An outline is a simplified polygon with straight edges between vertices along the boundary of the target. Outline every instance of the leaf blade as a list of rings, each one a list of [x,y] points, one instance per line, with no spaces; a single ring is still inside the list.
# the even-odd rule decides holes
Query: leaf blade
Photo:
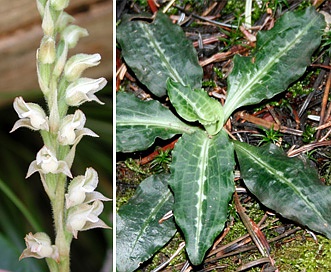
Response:
[[[142,181],[135,194],[128,203],[120,207],[117,214],[116,245],[116,252],[117,256],[116,261],[117,271],[121,271],[125,272],[132,271],[138,268],[141,262],[148,260],[154,253],[168,242],[176,232],[176,228],[172,219],[167,220],[160,225],[158,221],[164,214],[172,209],[173,205],[173,197],[167,185],[166,181],[170,175],[165,175],[152,176]]]
[[[241,174],[247,187],[264,205],[280,214],[286,218],[294,221],[326,236],[331,239],[331,212],[329,208],[331,204],[331,187],[323,185],[319,180],[317,170],[297,158],[288,158],[277,146],[270,144],[259,148],[235,141],[234,146],[240,165]]]
[[[311,56],[320,43],[322,30],[325,26],[325,22],[322,15],[316,12],[314,8],[310,7],[303,11],[295,12],[288,12],[280,18],[272,29],[266,32],[259,32],[257,39],[256,54],[252,57],[239,57],[237,54],[234,59],[234,67],[228,78],[228,88],[227,99],[224,106],[225,120],[229,117],[234,110],[240,107],[258,103],[265,99],[270,98],[286,89],[288,85],[299,78],[304,72],[306,68],[310,63]]]
[[[228,139],[227,134],[223,131],[211,138],[210,138],[203,132],[199,131],[190,135],[183,135],[176,145],[173,151],[173,161],[171,165],[172,176],[169,182],[170,186],[174,193],[175,200],[174,213],[176,222],[184,233],[186,245],[186,249],[191,262],[196,265],[202,262],[206,252],[210,247],[216,237],[222,230],[227,217],[227,213],[228,203],[234,191],[233,177],[234,159],[233,148]]]
[[[169,76],[184,85],[189,85],[193,88],[200,88],[201,86],[203,72],[201,67],[198,62],[197,54],[191,42],[185,36],[184,32],[179,26],[172,23],[168,16],[162,13],[157,13],[154,21],[149,24],[142,21],[130,21],[124,22],[117,27],[117,33],[116,38],[121,47],[123,56],[126,62],[134,72],[140,81],[154,94],[160,97],[166,95],[166,81]]]
[[[120,92],[116,94],[116,146],[117,152],[131,152],[139,150],[144,150],[153,144],[155,138],[168,139],[178,134],[187,133],[192,133],[197,129],[186,124],[172,114],[170,110],[163,106],[159,102],[154,100],[150,101],[142,101],[131,94]]]

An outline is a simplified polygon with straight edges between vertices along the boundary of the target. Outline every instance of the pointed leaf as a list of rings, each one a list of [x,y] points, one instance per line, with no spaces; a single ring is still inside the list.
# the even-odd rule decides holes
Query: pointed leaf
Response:
[[[130,199],[128,203],[121,206],[118,212],[116,220],[116,261],[117,271],[122,272],[126,272],[133,271],[138,268],[141,263],[149,259],[154,253],[168,242],[176,232],[176,228],[172,217],[161,224],[157,222],[168,212],[172,210],[173,206],[173,196],[167,185],[167,180],[169,175],[150,176],[142,182],[138,188],[134,196]]]
[[[201,86],[203,72],[201,67],[198,62],[197,54],[192,44],[186,37],[181,27],[172,23],[168,16],[162,13],[157,13],[155,20],[151,23],[137,20],[131,21],[125,21],[118,26],[116,38],[121,47],[123,56],[126,62],[134,72],[140,81],[147,86],[150,91],[157,96],[166,96],[166,81],[168,77],[172,78],[176,81],[184,85],[189,85],[193,88],[200,88]]]
[[[167,87],[169,98],[175,108],[180,116],[186,120],[191,122],[198,121],[205,126],[207,132],[211,135],[217,134],[221,130],[223,123],[223,109],[221,104],[215,99],[209,96],[205,90],[201,89],[196,89],[192,90],[190,86],[184,86],[180,83],[176,82],[169,78],[167,81]]]
[[[316,169],[309,165],[309,161],[304,162],[298,158],[288,158],[281,149],[272,144],[261,147],[256,147],[236,141],[234,146],[239,160],[241,175],[247,187],[264,205],[285,217],[309,228],[314,231],[321,233],[331,239],[331,187],[323,185],[320,181]]]
[[[194,132],[196,128],[189,126],[173,115],[169,109],[163,106],[157,101],[143,101],[128,93],[118,92],[116,98],[116,148],[118,152],[131,152],[145,149],[152,145],[156,137],[163,139],[168,139],[177,134]]]
[[[317,13],[313,7],[310,7],[305,10],[294,12],[288,12],[280,18],[272,29],[266,32],[259,32],[257,37],[256,54],[252,57],[239,57],[237,54],[234,59],[234,67],[228,79],[228,90],[226,102],[224,106],[225,119],[226,121],[234,110],[242,106],[258,103],[264,99],[270,98],[286,89],[290,84],[301,76],[310,62],[311,55],[320,44],[322,31],[326,25],[322,14]]]
[[[224,224],[227,218],[228,203],[234,191],[233,175],[234,163],[234,156],[233,147],[228,138],[227,134],[223,131],[212,137],[208,137],[206,133],[199,131],[190,135],[186,134],[181,137],[177,143],[173,151],[173,161],[171,165],[172,175],[169,183],[174,193],[175,200],[174,213],[176,222],[184,233],[186,245],[186,249],[191,262],[195,265],[199,264],[203,261],[206,251],[210,248],[216,237],[224,228]]]

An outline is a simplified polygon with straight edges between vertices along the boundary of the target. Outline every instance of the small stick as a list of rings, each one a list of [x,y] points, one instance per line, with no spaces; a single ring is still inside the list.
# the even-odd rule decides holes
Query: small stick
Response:
[[[169,144],[163,147],[156,150],[152,153],[149,155],[145,157],[140,160],[140,165],[143,165],[148,163],[152,161],[155,157],[159,155],[159,151],[161,150],[165,151],[169,149],[173,149],[175,145],[178,140],[177,138],[176,140],[175,140]]]

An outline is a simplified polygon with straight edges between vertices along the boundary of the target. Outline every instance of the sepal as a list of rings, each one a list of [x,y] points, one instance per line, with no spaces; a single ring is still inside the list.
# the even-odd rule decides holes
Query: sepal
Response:
[[[78,231],[84,231],[89,229],[98,228],[111,228],[100,219],[98,217],[103,210],[103,204],[100,200],[96,200],[91,204],[83,203],[70,208],[68,211],[67,221],[66,222],[67,230],[73,234],[73,235],[77,240]]]
[[[18,115],[20,119],[20,120],[16,121],[11,131],[10,132],[14,131],[20,127],[27,127],[33,130],[44,130],[49,131],[48,117],[46,115],[44,111],[38,104],[32,103],[26,103],[22,97],[16,97],[14,101],[13,106]]]
[[[104,88],[107,82],[105,78],[94,79],[86,78],[81,78],[71,83],[68,87],[66,91],[66,97],[65,97],[67,105],[72,106],[78,106],[82,104],[87,101],[95,101],[99,103],[100,104],[105,104],[99,100],[96,96],[95,93],[99,91]]]
[[[76,80],[81,76],[82,72],[88,68],[93,67],[99,65],[101,58],[100,54],[77,54],[73,56],[67,61],[67,62],[64,69],[64,75],[66,79],[70,82],[72,82]]]
[[[78,41],[81,37],[85,37],[88,36],[88,31],[85,29],[75,25],[69,25],[63,30],[62,34],[62,38],[68,45],[69,49],[75,47]]]
[[[62,173],[71,178],[72,178],[72,176],[69,168],[66,162],[64,161],[58,161],[55,155],[50,149],[45,146],[37,153],[36,159],[30,164],[26,177],[27,178],[36,172],[39,172],[43,174],[53,173],[54,174]]]
[[[24,239],[26,244],[26,247],[19,258],[19,260],[24,259],[22,258],[33,257],[38,259],[47,258],[51,258],[58,262],[59,260],[59,255],[57,247],[55,245],[51,245],[51,241],[49,237],[46,233],[40,232],[34,234],[30,233],[26,235]]]
[[[104,196],[98,192],[94,192],[97,186],[98,182],[98,174],[94,169],[90,167],[91,168],[87,168],[84,176],[81,175],[74,178],[68,187],[68,192],[65,196],[66,200],[66,208],[68,209],[71,207],[84,203],[89,203],[96,200],[109,201],[110,199]]]

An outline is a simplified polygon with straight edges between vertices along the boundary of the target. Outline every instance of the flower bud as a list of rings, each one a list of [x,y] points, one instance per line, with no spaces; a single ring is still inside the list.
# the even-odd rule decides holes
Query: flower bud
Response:
[[[66,207],[67,209],[73,206],[78,205],[84,202],[87,203],[91,202],[95,200],[109,201],[110,199],[105,197],[100,192],[94,192],[97,186],[98,182],[98,175],[96,171],[92,168],[87,168],[84,176],[81,175],[74,178],[70,183],[68,187],[68,192],[65,196],[66,200]]]
[[[82,231],[94,228],[109,228],[102,220],[98,218],[102,211],[104,206],[100,200],[95,200],[92,204],[88,204],[84,203],[73,207],[68,210],[68,214],[66,222],[66,226],[69,232],[71,232],[76,239],[78,231]]]
[[[62,38],[68,45],[69,49],[75,47],[78,41],[81,37],[85,37],[89,35],[88,34],[87,30],[78,26],[74,25],[69,25],[63,30],[62,34]]]
[[[49,130],[48,119],[44,111],[38,104],[32,103],[26,103],[23,99],[22,97],[16,97],[14,101],[13,106],[18,115],[21,119],[17,121],[16,122],[10,132],[14,132],[17,128],[22,127],[27,127],[33,130],[44,130],[48,131]]]
[[[55,41],[52,37],[48,36],[44,36],[41,42],[41,44],[38,53],[38,57],[40,62],[44,64],[51,64],[55,61],[56,55]]]
[[[67,58],[68,50],[68,46],[64,41],[60,41],[57,47],[57,58],[53,71],[53,76],[58,77],[60,76],[63,71]]]
[[[69,4],[69,0],[51,0],[50,2],[52,7],[56,10],[61,11],[65,9],[68,5]]]
[[[61,12],[61,13],[58,17],[56,24],[56,29],[58,33],[61,33],[69,24],[73,23],[75,19],[72,16],[65,12]]]
[[[93,79],[85,78],[81,78],[76,81],[70,84],[67,89],[66,92],[66,101],[67,105],[72,106],[78,106],[82,104],[87,101],[95,101],[101,104],[105,104],[99,100],[94,94],[95,93],[100,90],[103,89],[107,82],[105,78]]]
[[[49,5],[49,1],[48,0],[45,6],[43,18],[42,23],[42,28],[45,36],[50,36],[50,37],[54,35],[54,23],[51,12]]]
[[[84,70],[91,67],[99,65],[101,57],[100,54],[91,54],[93,55],[87,54],[78,54],[73,56],[67,61],[67,62],[65,66],[64,73],[66,79],[70,82],[77,80],[81,75]]]
[[[51,241],[49,237],[46,233],[40,232],[34,234],[30,233],[26,235],[25,239],[26,247],[27,247],[22,253],[19,259],[21,260],[22,259],[28,257],[33,257],[38,259],[45,258],[51,258],[57,261],[59,260],[59,255],[57,247],[55,245],[51,245]]]
[[[36,160],[34,161],[30,164],[26,178],[30,176],[34,173],[38,171],[43,174],[54,173],[52,174],[62,173],[70,177],[72,177],[70,170],[66,162],[64,161],[58,161],[56,157],[52,151],[45,146],[37,153]]]

